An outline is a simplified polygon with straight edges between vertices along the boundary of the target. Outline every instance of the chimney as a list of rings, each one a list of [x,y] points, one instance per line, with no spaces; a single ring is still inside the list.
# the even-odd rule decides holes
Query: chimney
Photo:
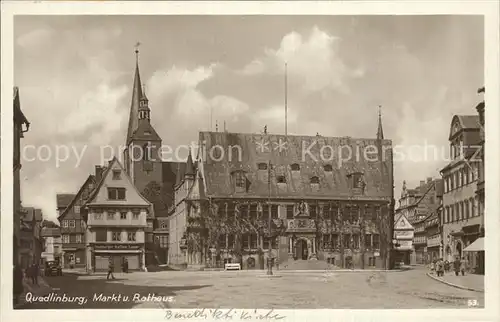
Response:
[[[427,183],[433,182],[432,181],[432,177],[428,177],[427,179]]]
[[[420,181],[420,186],[421,186],[425,185],[425,181],[423,180]]]
[[[102,175],[103,169],[100,165],[96,165],[95,168],[95,172],[96,182],[100,182]]]

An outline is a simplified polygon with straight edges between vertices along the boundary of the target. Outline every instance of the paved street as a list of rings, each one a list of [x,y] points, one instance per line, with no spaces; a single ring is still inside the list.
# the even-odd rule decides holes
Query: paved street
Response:
[[[116,281],[106,281],[105,276],[87,276],[72,274],[47,279],[59,295],[87,297],[87,302],[81,306],[77,303],[33,303],[23,306],[28,309],[57,308],[158,308],[162,307],[179,308],[195,308],[199,307],[216,308],[273,308],[280,309],[303,308],[362,309],[386,308],[390,309],[407,308],[467,308],[467,300],[476,300],[482,308],[485,294],[454,288],[434,280],[425,275],[427,271],[421,267],[403,272],[305,272],[297,273],[281,271],[277,273],[280,277],[270,279],[262,276],[261,272],[252,271],[232,272],[168,272],[116,274]],[[159,296],[173,296],[172,303],[167,298],[163,304],[152,301],[139,303],[131,300],[135,293],[145,296],[152,294]],[[122,300],[107,302],[93,300],[94,294],[122,296]],[[129,296],[129,301],[123,301],[123,296]]]

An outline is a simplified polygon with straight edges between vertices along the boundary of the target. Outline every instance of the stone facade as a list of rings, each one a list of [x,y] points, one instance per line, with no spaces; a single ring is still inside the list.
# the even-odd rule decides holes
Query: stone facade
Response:
[[[472,253],[464,253],[463,249],[476,240],[479,236],[483,219],[482,211],[480,209],[479,198],[476,193],[481,162],[477,158],[478,143],[480,142],[480,125],[478,116],[461,116],[457,115],[452,118],[449,138],[451,155],[453,159],[441,172],[444,182],[443,209],[442,219],[443,227],[443,239],[444,259],[451,261],[458,257],[467,257],[470,265],[474,268],[478,263],[478,257]]]
[[[22,218],[25,214],[22,206],[21,195],[20,173],[22,165],[21,162],[21,140],[24,136],[24,133],[28,131],[30,124],[21,109],[19,89],[14,86],[13,105],[13,152],[13,232],[13,264],[20,264],[21,259],[20,254],[20,248],[22,248],[21,241],[21,224]]]

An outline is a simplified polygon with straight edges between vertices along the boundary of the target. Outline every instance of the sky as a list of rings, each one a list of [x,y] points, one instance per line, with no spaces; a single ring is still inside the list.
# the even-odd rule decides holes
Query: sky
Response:
[[[266,124],[269,133],[284,133],[285,61],[287,65],[288,134],[376,138],[378,106],[381,106],[384,135],[406,156],[394,163],[395,197],[399,197],[403,180],[412,188],[428,177],[437,178],[447,159],[430,157],[425,160],[424,145],[447,149],[450,123],[453,115],[476,115],[475,105],[483,99],[476,92],[484,83],[484,37],[483,18],[478,16],[29,16],[16,16],[14,23],[14,83],[19,87],[22,109],[32,125],[23,140],[24,152],[21,176],[23,205],[41,208],[46,219],[56,220],[56,193],[76,193],[96,164],[101,164],[125,143],[135,64],[135,45],[140,42],[139,62],[141,75],[150,103],[152,123],[165,145],[176,146],[195,141],[199,131],[215,130],[216,119],[222,131],[224,121],[229,132],[261,133]]]

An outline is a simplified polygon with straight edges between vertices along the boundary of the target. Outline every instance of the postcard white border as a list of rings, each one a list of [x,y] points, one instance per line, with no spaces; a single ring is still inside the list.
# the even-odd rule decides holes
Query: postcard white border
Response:
[[[12,260],[12,222],[9,214],[13,214],[12,171],[13,114],[12,105],[13,73],[13,15],[41,15],[156,15],[160,14],[173,15],[187,14],[196,15],[218,14],[231,15],[253,14],[276,15],[424,15],[432,14],[451,15],[485,15],[485,64],[486,136],[488,140],[486,146],[486,202],[485,207],[486,245],[487,249],[485,287],[486,309],[377,310],[279,310],[288,317],[285,321],[338,320],[396,320],[415,321],[419,320],[460,321],[497,321],[500,316],[499,300],[500,286],[499,280],[500,254],[498,250],[500,226],[499,205],[500,196],[499,159],[500,136],[499,131],[500,116],[499,109],[499,6],[498,1],[428,1],[365,1],[309,2],[200,2],[190,1],[166,2],[154,1],[146,3],[138,1],[54,2],[35,3],[20,1],[2,1],[1,32],[2,49],[1,100],[1,134],[2,144],[1,163],[2,167],[1,184],[1,264],[1,321],[27,320],[34,321],[130,321],[163,319],[165,313],[161,310],[54,310],[11,310],[12,269],[10,264]]]

